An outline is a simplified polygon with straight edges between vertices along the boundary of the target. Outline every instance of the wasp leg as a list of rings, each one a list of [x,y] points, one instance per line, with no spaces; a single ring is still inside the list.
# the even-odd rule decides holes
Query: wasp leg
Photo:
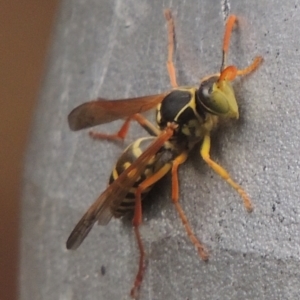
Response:
[[[193,244],[194,244],[198,251],[199,256],[203,259],[201,260],[207,261],[208,259],[208,254],[201,242],[199,241],[192,230],[187,218],[180,204],[179,203],[178,170],[179,165],[180,165],[185,162],[188,156],[188,152],[184,152],[174,159],[172,169],[172,200],[184,226],[188,236]]]
[[[109,134],[101,133],[93,131],[89,131],[89,135],[94,139],[118,140],[124,140],[128,132],[131,120],[134,120],[138,122],[150,135],[155,136],[157,136],[162,132],[157,128],[149,121],[143,116],[140,114],[136,114],[126,119],[122,126],[118,132],[114,134]]]
[[[168,51],[167,68],[170,80],[171,85],[173,88],[177,88],[178,86],[176,78],[176,72],[173,61],[174,45],[175,36],[175,32],[174,27],[175,29],[174,22],[171,12],[168,8],[164,12],[165,17],[167,21],[168,31]]]
[[[201,148],[200,152],[202,157],[207,164],[218,174],[225,180],[239,193],[243,200],[245,208],[246,208],[249,213],[253,210],[253,207],[250,199],[246,193],[241,186],[236,183],[230,176],[228,172],[221,166],[212,160],[209,153],[210,152],[210,148],[211,140],[210,142],[210,137],[207,133],[204,138]]]
[[[94,139],[100,139],[113,140],[117,140],[119,139],[124,140],[128,132],[130,124],[131,119],[129,116],[123,124],[118,132],[114,134],[107,134],[98,132],[91,130],[89,132],[90,137]]]
[[[135,114],[132,118],[133,119],[139,123],[151,136],[159,136],[161,133],[161,131],[154,125],[143,116],[144,115],[139,114]]]
[[[133,224],[134,230],[140,253],[139,266],[137,274],[130,294],[135,300],[138,296],[138,292],[146,269],[145,252],[141,237],[139,230],[139,227],[142,222],[142,207],[141,202],[142,202],[141,198],[142,192],[146,190],[146,189],[154,184],[167,174],[170,170],[172,166],[172,163],[167,163],[160,169],[154,174],[145,180],[137,187],[135,195],[136,198],[134,215],[133,220]]]

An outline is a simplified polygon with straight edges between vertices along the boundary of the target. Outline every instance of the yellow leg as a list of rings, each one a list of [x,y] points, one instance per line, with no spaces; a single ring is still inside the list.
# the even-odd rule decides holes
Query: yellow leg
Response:
[[[183,225],[185,228],[187,234],[191,241],[197,249],[199,256],[203,259],[201,260],[207,261],[209,256],[205,248],[195,235],[181,206],[179,202],[179,198],[178,169],[179,165],[180,165],[185,162],[188,156],[188,152],[184,152],[174,159],[172,169],[172,200],[179,215]]]
[[[212,160],[211,160],[209,152],[210,152],[210,137],[207,133],[205,136],[202,144],[200,153],[205,162],[218,174],[225,180],[239,193],[243,200],[245,208],[246,208],[249,213],[253,210],[252,204],[250,199],[246,193],[241,186],[236,183],[230,176],[228,172],[221,166]]]

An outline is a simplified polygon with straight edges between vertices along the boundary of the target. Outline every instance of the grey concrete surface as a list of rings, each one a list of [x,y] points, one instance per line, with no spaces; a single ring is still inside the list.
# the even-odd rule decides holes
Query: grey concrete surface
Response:
[[[166,28],[162,9],[172,8],[176,24],[177,51],[175,56],[179,82],[183,85],[197,85],[201,77],[218,71],[221,58],[221,46],[224,24],[221,1],[201,0],[195,1],[75,0],[62,2],[56,25],[46,73],[33,126],[24,175],[21,256],[20,299],[77,299],[127,299],[137,268],[138,252],[129,219],[111,221],[107,227],[95,227],[78,250],[73,252],[65,250],[65,242],[73,227],[92,202],[106,188],[107,180],[115,161],[125,145],[90,140],[86,131],[73,133],[69,130],[66,118],[71,109],[87,100],[98,97],[117,98],[151,94],[168,90],[170,86],[165,66],[166,54]],[[299,158],[300,132],[300,1],[243,1],[231,0],[231,11],[240,17],[239,27],[232,36],[229,62],[244,68],[255,55],[262,55],[266,61],[254,75],[236,80],[234,85],[240,108],[240,120],[229,123],[214,133],[211,156],[225,167],[250,195],[256,208],[251,215],[246,212],[237,193],[207,167],[195,150],[180,171],[180,197],[182,205],[197,235],[210,250],[209,263],[202,262],[187,237],[170,199],[170,176],[166,177],[150,195],[144,211],[144,221],[141,230],[149,259],[149,264],[141,290],[140,299],[300,299],[300,248],[299,185],[300,165]],[[134,123],[125,144],[144,134],[143,130]],[[115,132],[121,123],[117,122],[100,127],[103,132]]]

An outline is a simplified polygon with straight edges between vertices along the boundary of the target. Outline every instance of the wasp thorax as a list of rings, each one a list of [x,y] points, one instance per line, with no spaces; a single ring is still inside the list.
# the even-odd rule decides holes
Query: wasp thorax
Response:
[[[218,81],[219,77],[214,76],[202,82],[197,92],[196,91],[197,99],[197,103],[201,105],[206,111],[215,115],[231,118],[238,118],[239,116],[238,108],[234,92],[232,86],[228,80],[224,80]]]

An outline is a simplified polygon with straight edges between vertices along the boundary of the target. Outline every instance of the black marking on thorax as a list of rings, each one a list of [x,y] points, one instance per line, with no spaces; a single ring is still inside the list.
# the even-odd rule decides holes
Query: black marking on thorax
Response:
[[[176,122],[179,126],[175,134],[177,136],[188,137],[192,137],[199,136],[201,127],[205,120],[205,113],[201,107],[197,105],[196,98],[196,88],[181,88],[173,91],[165,97],[161,104],[158,108],[157,113],[157,122],[160,128],[162,129],[166,127],[168,122]]]

